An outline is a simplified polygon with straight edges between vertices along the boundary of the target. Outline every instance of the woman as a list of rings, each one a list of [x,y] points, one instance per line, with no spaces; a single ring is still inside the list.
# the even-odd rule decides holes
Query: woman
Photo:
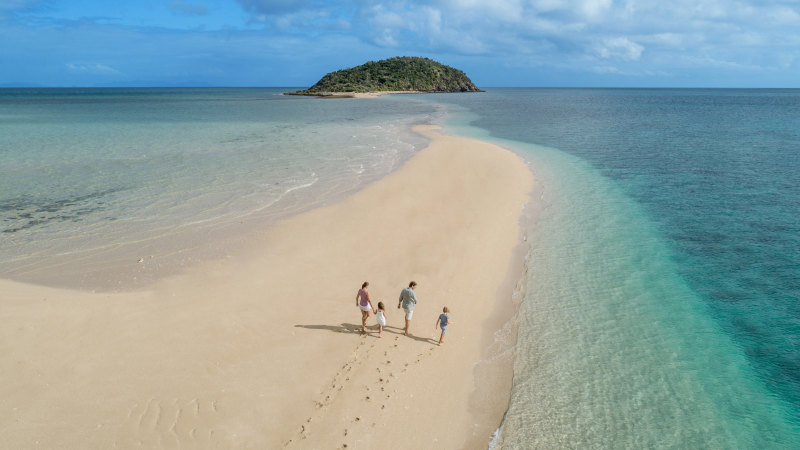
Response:
[[[375,311],[373,307],[369,296],[368,289],[369,283],[365,281],[362,285],[361,289],[358,292],[356,298],[356,303],[361,311],[362,317],[362,332],[366,333],[366,322],[368,318],[371,311]]]

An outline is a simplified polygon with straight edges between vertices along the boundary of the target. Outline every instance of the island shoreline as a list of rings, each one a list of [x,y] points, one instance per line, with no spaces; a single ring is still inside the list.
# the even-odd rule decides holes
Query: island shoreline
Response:
[[[426,91],[416,90],[394,91],[378,91],[358,92],[354,91],[338,92],[305,93],[293,92],[284,92],[283,95],[302,96],[333,99],[344,98],[375,98],[383,95],[400,94],[427,94],[436,93],[440,94],[445,93],[475,93],[486,92],[483,90],[477,89],[479,90],[467,91]]]

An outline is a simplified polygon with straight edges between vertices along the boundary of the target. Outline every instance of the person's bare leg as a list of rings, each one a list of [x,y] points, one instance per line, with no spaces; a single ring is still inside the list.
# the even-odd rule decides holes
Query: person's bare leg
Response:
[[[405,330],[404,335],[407,336],[409,335],[409,329],[410,321],[411,320],[407,319],[405,321]]]
[[[366,332],[366,323],[369,313],[366,311],[362,311],[362,332]]]
[[[444,333],[441,333],[439,341],[439,343],[437,344],[441,345],[443,343]]]
[[[379,337],[382,337],[382,332],[383,326],[379,324]]]

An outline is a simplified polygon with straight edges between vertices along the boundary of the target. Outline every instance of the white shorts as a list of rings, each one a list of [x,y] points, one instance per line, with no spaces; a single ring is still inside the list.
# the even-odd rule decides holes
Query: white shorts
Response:
[[[369,304],[365,306],[363,306],[359,305],[360,310],[365,311],[371,311],[373,310],[371,306]]]
[[[405,309],[404,308],[405,314],[405,319],[407,320],[411,320],[413,315],[413,310]]]

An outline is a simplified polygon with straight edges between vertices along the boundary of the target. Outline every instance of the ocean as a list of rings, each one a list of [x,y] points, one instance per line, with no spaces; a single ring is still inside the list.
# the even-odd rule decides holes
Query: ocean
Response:
[[[495,142],[527,159],[537,180],[534,193],[541,206],[528,211],[525,286],[518,312],[513,385],[509,409],[491,446],[506,448],[800,448],[800,90],[659,89],[487,89],[487,93],[384,96],[376,99],[330,100],[281,96],[284,89],[0,89],[0,277],[89,289],[125,288],[123,281],[85,275],[86,268],[110,260],[128,264],[138,255],[174,265],[191,264],[193,258],[216,256],[215,250],[190,248],[338,199],[391,172],[427,143],[409,128],[418,123],[442,123],[446,132]]]

